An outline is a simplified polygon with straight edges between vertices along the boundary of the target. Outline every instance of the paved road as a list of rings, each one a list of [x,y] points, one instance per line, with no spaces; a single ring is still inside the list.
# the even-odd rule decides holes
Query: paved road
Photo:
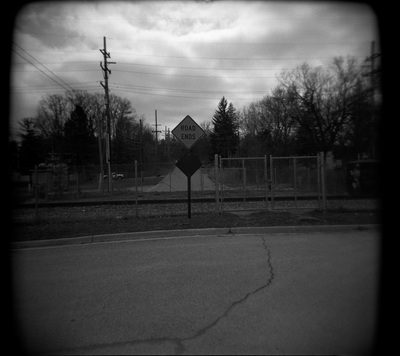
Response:
[[[29,350],[48,353],[89,354],[125,353],[138,354],[289,354],[322,354],[365,353],[373,344],[379,265],[379,234],[373,231],[325,232],[324,233],[210,236],[140,241],[130,241],[20,250],[12,252],[15,309],[22,339]]]

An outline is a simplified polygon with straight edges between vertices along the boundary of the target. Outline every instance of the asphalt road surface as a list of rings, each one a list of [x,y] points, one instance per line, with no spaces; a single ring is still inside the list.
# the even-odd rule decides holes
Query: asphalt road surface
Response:
[[[21,340],[26,349],[33,352],[59,354],[325,354],[366,354],[373,345],[376,326],[380,257],[380,237],[377,231],[354,231],[344,232],[318,232],[302,234],[233,235],[130,241],[18,250],[12,252],[12,264],[14,312]]]

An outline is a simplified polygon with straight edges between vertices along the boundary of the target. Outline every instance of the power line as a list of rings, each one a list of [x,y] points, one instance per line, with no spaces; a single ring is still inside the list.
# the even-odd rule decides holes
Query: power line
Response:
[[[118,64],[122,65],[133,66],[139,66],[160,68],[173,69],[178,69],[201,70],[214,70],[219,71],[223,70],[234,71],[276,71],[276,68],[220,68],[202,67],[180,66],[175,66],[155,64],[141,63],[123,62],[119,61]],[[65,64],[72,64],[81,63],[79,64],[86,63],[84,64],[91,63],[97,63],[97,61],[54,61],[50,62],[43,62],[48,65]],[[85,69],[64,69],[59,71],[85,71]],[[13,69],[12,72],[22,71],[25,69]],[[291,68],[281,68],[277,70],[288,70]],[[16,64],[24,64],[23,62],[15,63]]]
[[[14,50],[16,49],[12,49],[15,53],[32,65],[36,68],[42,73],[45,75],[59,86],[61,86],[64,90],[68,90],[61,84],[55,80],[55,79],[48,75],[48,74],[38,67],[33,63],[16,51]]]
[[[63,69],[53,69],[53,72],[98,72],[98,69],[76,69],[68,68],[70,69],[65,68]],[[13,69],[15,70],[11,70],[11,72],[33,72],[34,70],[31,71],[22,69]]]
[[[163,97],[180,98],[188,99],[205,100],[216,100],[216,96],[212,97],[208,97],[208,98],[200,96],[192,96],[176,95],[166,94],[146,92],[137,91],[137,90],[124,89],[116,87],[112,87],[114,91],[119,91],[137,94],[144,95],[159,96]],[[260,98],[254,99],[253,97],[252,99],[248,98],[236,98],[231,100],[242,101],[249,101],[260,100]]]
[[[294,46],[292,45],[307,46],[316,46],[327,45],[331,46],[342,45],[370,44],[370,40],[360,41],[353,41],[349,40],[341,41],[285,41],[281,42],[277,41],[259,41],[253,42],[249,41],[243,42],[214,41],[193,41],[171,40],[140,39],[134,39],[131,37],[107,37],[115,41],[129,41],[130,43],[134,42],[157,43],[191,44],[208,45],[214,45],[257,46],[283,46],[287,45]],[[98,38],[98,36],[78,35],[54,33],[38,32],[31,32],[30,30],[29,35],[34,35],[54,37],[83,38]],[[189,18],[185,18],[186,21]]]
[[[213,94],[218,94],[222,92],[227,93],[240,94],[249,93],[249,91],[247,90],[204,90],[180,88],[165,88],[161,87],[143,86],[138,86],[126,84],[116,83],[108,83],[114,86],[115,88],[126,89],[148,90],[165,91],[190,93]],[[260,90],[256,91],[252,91],[252,93],[263,93],[266,91],[264,90]]]
[[[255,58],[250,56],[244,57],[212,57],[190,56],[174,56],[162,55],[150,53],[128,52],[112,52],[115,54],[130,56],[141,56],[155,58],[169,58],[173,59],[198,60],[214,60],[247,61],[264,61],[273,60],[271,61],[280,60],[301,60],[324,59],[331,59],[337,56],[319,56],[309,57],[305,56],[301,57],[285,57]],[[58,50],[45,50],[29,49],[30,52],[53,53],[76,53],[76,51]],[[79,51],[82,55],[83,53],[92,54],[95,52],[93,51]],[[354,55],[354,57],[360,57],[364,58],[364,55]]]
[[[237,60],[244,61],[256,61],[279,60],[297,60],[318,59],[331,59],[336,56],[330,56],[308,57],[282,57],[258,58],[254,58],[250,56],[244,57],[212,57],[190,56],[169,56],[165,55],[151,54],[132,52],[113,52],[116,54],[131,56],[139,56],[163,58],[183,59],[194,60],[192,59],[201,60],[229,60],[233,61]],[[355,57],[365,57],[360,55]]]
[[[52,88],[50,87],[55,87],[55,85],[49,84],[50,85],[44,84],[37,84],[35,85],[29,85],[17,87],[10,87],[13,89],[30,89],[43,87],[47,87]],[[85,82],[67,83],[70,85],[82,85],[86,86],[89,84],[99,83],[99,81],[87,81],[89,82]],[[98,88],[98,85],[95,86]]]
[[[145,75],[165,76],[182,77],[203,78],[207,78],[212,79],[216,78],[227,79],[259,79],[272,78],[276,78],[276,76],[226,76],[204,75],[200,75],[182,74],[162,73],[142,72],[140,71],[115,69],[114,71],[116,72],[123,73],[129,73]]]
[[[14,42],[12,43],[28,55],[37,62],[44,68],[53,75],[62,83],[67,86],[70,90],[74,91],[74,89],[67,83],[59,77],[49,69],[45,66],[38,60],[34,57],[28,52],[20,46]],[[63,86],[63,85],[58,83],[57,81],[52,78],[46,73],[38,67],[33,63],[19,53],[13,48],[13,51],[18,55],[24,59],[47,76],[52,80],[59,85]]]
[[[109,83],[109,84],[113,90],[129,93],[176,98],[186,98],[202,100],[214,100],[216,97],[207,98],[203,96],[197,96],[179,95],[179,93],[201,94],[210,95],[237,94],[242,94],[249,93],[249,91],[217,90],[195,90],[191,89],[163,88],[140,86],[134,86],[115,83]],[[52,92],[56,90],[66,90],[62,87],[57,89],[57,86],[45,85],[33,85],[35,86],[13,87],[11,89],[13,94],[21,94],[43,92]],[[83,87],[79,89],[89,91],[98,90],[98,86],[84,86],[86,83],[80,83]],[[262,94],[267,92],[264,90],[251,91],[250,94]],[[235,100],[244,101],[252,100],[253,99],[242,98],[238,98]],[[165,91],[168,93],[160,93],[160,91]],[[98,83],[96,82],[85,82],[88,83]]]
[[[99,61],[89,60],[87,61],[59,61],[41,62],[43,64],[62,64],[83,63],[96,63]],[[18,65],[19,64],[24,64],[24,62],[16,62],[12,64],[14,64]]]
[[[220,67],[216,68],[206,67],[199,67],[177,66],[162,65],[152,64],[134,63],[124,62],[119,62],[119,64],[130,66],[139,66],[155,68],[170,69],[196,70],[217,71],[221,72],[224,71],[277,71],[290,70],[294,68],[228,68]],[[83,69],[64,68],[60,69],[55,69],[52,71],[59,72],[85,72],[98,71],[95,69]],[[52,62],[55,64],[61,64],[78,63],[80,62]],[[17,72],[26,71],[25,69],[14,69],[10,72]],[[117,69],[117,71],[124,71],[123,69]],[[124,70],[128,72],[132,72],[134,71]],[[94,60],[89,62],[94,63]],[[326,67],[325,65],[321,67]]]
[[[52,93],[56,91],[60,92],[65,92],[65,88],[58,86],[52,85],[54,86],[48,85],[50,86],[40,86],[40,85],[36,87],[35,86],[29,87],[11,87],[11,93],[16,94],[20,94],[41,93],[47,93],[51,92]],[[98,86],[84,86],[74,91],[97,91],[99,90]]]
[[[156,68],[177,69],[201,70],[205,70],[224,71],[224,70],[229,71],[275,71],[278,69],[274,68],[224,68],[218,67],[220,68],[200,67],[176,66],[161,65],[153,64],[132,63],[126,62],[119,62],[119,64],[133,66],[155,67]],[[283,68],[279,70],[284,70],[288,68]]]
[[[172,69],[195,70],[220,71],[278,71],[291,70],[295,68],[255,68],[243,67],[239,68],[221,67],[216,68],[208,67],[177,66],[166,65],[160,64],[136,63],[130,62],[123,62],[119,61],[118,64],[123,65],[130,66],[149,67],[153,68]],[[50,62],[43,62],[48,65],[59,64],[65,64],[86,63],[97,63],[97,61],[54,61]],[[60,69],[55,69],[52,71],[58,72],[62,72],[97,71],[96,69],[83,69],[64,68]],[[25,69],[12,69],[11,72],[15,72],[26,71]],[[319,67],[329,67],[326,65],[322,65]],[[20,62],[14,64],[24,64]]]

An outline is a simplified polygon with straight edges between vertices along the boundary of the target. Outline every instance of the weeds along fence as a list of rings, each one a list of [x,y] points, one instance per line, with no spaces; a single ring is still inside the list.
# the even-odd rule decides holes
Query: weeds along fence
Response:
[[[327,166],[323,154],[312,156],[275,157],[271,156],[257,157],[225,158],[216,155],[214,161],[202,162],[202,166],[191,178],[192,212],[212,212],[219,213],[235,209],[271,209],[313,208],[324,209],[336,206],[328,197],[343,196],[351,196],[349,179],[350,174],[346,169],[346,163],[339,166]],[[20,184],[17,189],[17,201],[36,206],[40,204],[63,202],[98,205],[117,204],[131,205],[131,212],[137,216],[160,215],[185,215],[187,211],[187,177],[176,167],[174,162],[144,163],[134,162],[129,164],[112,165],[112,177],[108,177],[106,173],[102,173],[99,166],[70,166],[59,164],[33,170],[30,175],[25,177],[25,184]]]

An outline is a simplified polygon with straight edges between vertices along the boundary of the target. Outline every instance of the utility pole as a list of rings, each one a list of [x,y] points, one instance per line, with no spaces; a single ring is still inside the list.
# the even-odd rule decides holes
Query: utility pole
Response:
[[[158,170],[158,133],[162,132],[158,130],[158,126],[162,125],[160,124],[158,124],[157,121],[157,110],[155,110],[155,130],[151,131],[154,132],[155,132],[155,139],[156,137],[155,143],[156,141],[155,150],[155,154],[156,170]]]
[[[141,161],[141,181],[143,184],[143,179],[144,155],[144,150],[143,133],[143,124],[141,118],[140,121],[140,149],[141,155],[140,153]]]
[[[166,144],[167,156],[168,164],[170,161],[170,146],[169,148],[170,142],[170,131],[168,127],[168,130],[166,125],[165,128],[165,140]]]
[[[103,182],[104,169],[103,165],[103,161],[102,142],[102,134],[101,129],[100,118],[97,118],[97,122],[98,138],[99,151],[100,163],[100,171],[99,182],[98,191],[104,193]]]
[[[108,62],[108,59],[111,58],[109,53],[106,48],[106,38],[104,35],[103,40],[103,49],[100,49],[100,51],[103,55],[104,65],[100,61],[100,66],[103,71],[103,76],[105,81],[104,85],[102,81],[100,83],[103,88],[104,88],[105,92],[105,106],[107,123],[106,144],[106,160],[108,168],[108,188],[110,193],[112,194],[112,183],[111,160],[111,130],[110,117],[109,98],[108,77],[111,72],[108,68],[108,64],[116,64],[116,62]]]

